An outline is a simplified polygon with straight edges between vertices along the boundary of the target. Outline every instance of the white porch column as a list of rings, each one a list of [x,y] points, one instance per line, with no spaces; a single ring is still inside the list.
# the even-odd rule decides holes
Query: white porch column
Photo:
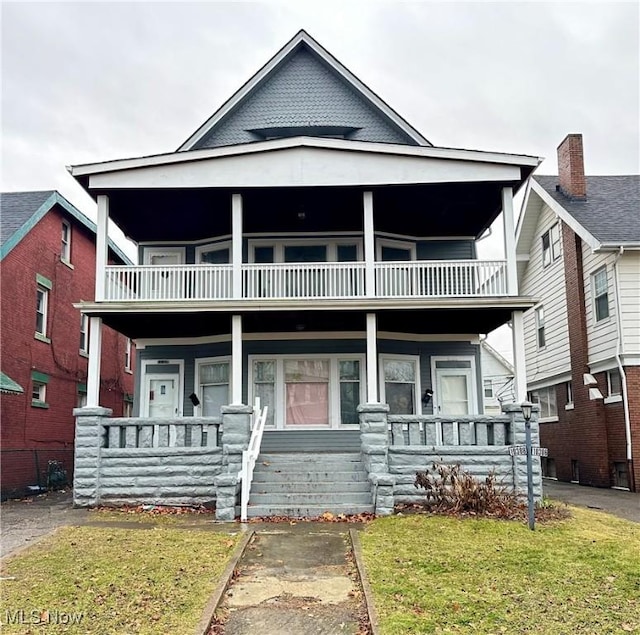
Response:
[[[105,288],[106,268],[108,261],[108,230],[109,208],[109,199],[107,195],[98,195],[97,200],[97,223],[96,246],[95,296],[95,301],[101,301],[105,299]]]
[[[514,358],[514,369],[515,373],[514,382],[514,390],[516,403],[521,403],[526,400],[527,392],[526,371],[525,352],[523,311],[512,311],[512,331]]]
[[[232,274],[233,299],[241,299],[242,295],[242,272],[241,268],[242,264],[242,194],[232,194],[232,265],[233,269]]]
[[[375,313],[367,313],[366,318],[367,350],[366,366],[367,380],[367,404],[378,403],[377,342],[377,321]]]
[[[94,316],[89,319],[89,354],[87,384],[87,407],[99,407],[100,391],[101,350],[102,324],[102,319]]]
[[[364,227],[364,248],[365,270],[365,296],[370,297],[375,297],[375,246],[374,235],[373,212],[373,199],[371,190],[363,192]]]
[[[502,192],[502,200],[503,222],[504,236],[505,256],[507,263],[507,295],[518,295],[517,268],[515,238],[515,226],[513,204],[513,191],[512,187],[503,187]]]
[[[232,315],[232,340],[231,383],[232,387],[231,400],[232,405],[242,405],[242,319],[241,315]]]

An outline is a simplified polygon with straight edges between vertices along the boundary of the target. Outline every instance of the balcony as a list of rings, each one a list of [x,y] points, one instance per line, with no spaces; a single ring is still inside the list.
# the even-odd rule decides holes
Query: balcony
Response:
[[[466,260],[448,261],[374,262],[374,293],[366,293],[366,264],[362,262],[338,262],[254,264],[243,264],[241,268],[241,297],[236,299],[233,292],[233,265],[197,265],[137,266],[106,266],[105,301],[124,302],[168,301],[263,300],[282,300],[345,299],[370,297],[381,298],[460,298],[507,296],[506,279],[506,261]]]

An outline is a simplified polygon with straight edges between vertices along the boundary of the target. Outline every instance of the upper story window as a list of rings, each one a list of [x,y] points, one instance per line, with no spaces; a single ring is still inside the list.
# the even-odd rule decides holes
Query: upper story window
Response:
[[[536,329],[537,345],[538,349],[542,349],[546,346],[545,325],[545,319],[544,308],[545,307],[541,306],[535,309],[536,323]]]
[[[89,347],[89,319],[87,315],[81,313],[80,320],[80,353],[88,353]]]
[[[543,266],[545,267],[549,265],[560,257],[560,232],[558,223],[555,223],[542,237],[542,254]]]
[[[594,303],[595,321],[598,322],[603,320],[609,317],[608,279],[606,266],[604,266],[592,274],[592,288]]]
[[[47,335],[49,293],[52,287],[52,282],[40,274],[36,274],[36,306],[35,329],[35,337],[45,342],[49,342]]]
[[[71,263],[71,225],[67,221],[63,220],[61,227],[61,260],[67,263]]]

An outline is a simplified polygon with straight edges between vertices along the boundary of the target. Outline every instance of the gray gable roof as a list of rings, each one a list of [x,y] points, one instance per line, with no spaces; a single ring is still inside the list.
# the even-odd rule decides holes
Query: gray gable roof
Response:
[[[344,136],[349,139],[412,145],[432,145],[424,137],[366,86],[304,30],[298,33],[199,128],[177,151],[181,151],[246,143],[276,136]]]
[[[87,217],[64,197],[54,190],[39,191],[0,193],[0,259],[4,258],[26,235],[49,210],[58,205],[66,215],[77,221],[95,235],[97,231],[97,225]],[[131,266],[132,262],[113,241],[109,239],[108,244],[109,248],[118,261]]]
[[[603,245],[634,243],[640,243],[640,175],[610,176],[587,176],[587,197],[585,201],[571,199],[555,189],[559,181],[557,176],[537,176],[533,177],[555,201],[559,204],[587,231]]]

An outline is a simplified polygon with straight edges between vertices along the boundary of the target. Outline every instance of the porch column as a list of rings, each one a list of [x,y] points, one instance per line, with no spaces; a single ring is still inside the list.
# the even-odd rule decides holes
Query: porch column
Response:
[[[512,311],[512,331],[514,358],[514,369],[515,373],[514,380],[514,390],[516,403],[519,404],[526,400],[527,392],[526,371],[525,352],[523,311]]]
[[[241,269],[242,263],[242,194],[232,194],[232,277],[233,299],[242,299],[242,273]]]
[[[365,270],[365,296],[370,297],[375,297],[375,246],[374,235],[373,212],[373,199],[371,190],[363,192],[363,199],[364,221],[363,225],[364,231],[364,248]]]
[[[91,317],[89,321],[89,354],[87,384],[87,407],[94,408],[99,406],[100,392],[101,343],[102,329],[102,322],[101,318],[95,317]]]
[[[109,199],[107,195],[98,195],[97,200],[97,222],[96,245],[96,260],[95,283],[95,301],[101,301],[105,299],[105,288],[106,268],[108,261],[108,229],[109,207]]]
[[[508,295],[518,295],[516,251],[515,242],[515,228],[513,204],[513,191],[512,187],[503,187],[502,192],[502,204],[503,218],[504,240],[506,264],[507,269],[506,273],[507,291]]]
[[[375,313],[367,313],[366,318],[367,348],[366,370],[367,374],[367,404],[373,404],[378,403],[377,345],[377,322]]]
[[[241,315],[232,315],[232,354],[231,367],[232,373],[231,382],[232,386],[231,405],[242,405],[242,319]]]

